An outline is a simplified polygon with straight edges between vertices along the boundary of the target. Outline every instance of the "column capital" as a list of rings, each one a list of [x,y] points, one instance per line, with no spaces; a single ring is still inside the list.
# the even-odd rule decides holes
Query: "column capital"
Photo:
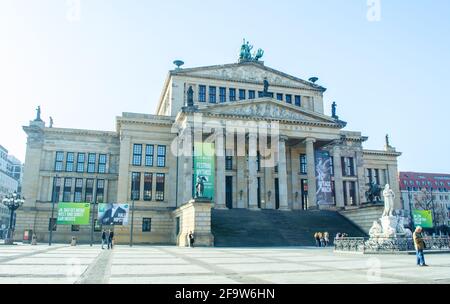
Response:
[[[284,135],[280,135],[279,137],[279,141],[281,142],[285,142],[290,138],[288,136]]]
[[[315,143],[316,141],[316,139],[311,137],[307,137],[304,141],[306,143]]]

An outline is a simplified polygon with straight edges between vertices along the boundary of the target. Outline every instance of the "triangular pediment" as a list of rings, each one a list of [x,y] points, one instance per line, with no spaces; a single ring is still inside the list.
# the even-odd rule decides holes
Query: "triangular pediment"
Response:
[[[261,63],[253,62],[246,62],[242,63],[223,65],[186,69],[182,69],[172,72],[173,74],[214,79],[248,82],[261,83],[266,79],[271,86],[281,86],[320,91],[325,91],[325,88],[319,86],[309,82],[265,66]]]
[[[275,120],[287,120],[301,122],[317,123],[339,125],[336,121],[328,116],[306,110],[279,102],[272,98],[264,98],[248,101],[242,101],[231,103],[213,105],[200,109],[200,111],[208,114],[227,115],[233,115],[241,117],[243,116],[251,118],[255,118]]]

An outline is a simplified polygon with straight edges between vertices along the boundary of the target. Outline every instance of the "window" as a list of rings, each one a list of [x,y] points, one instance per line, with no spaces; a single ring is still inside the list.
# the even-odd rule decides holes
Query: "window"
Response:
[[[200,85],[199,88],[199,102],[206,102],[206,86],[204,85]]]
[[[55,218],[49,218],[49,222],[48,231],[56,231],[57,229],[57,219]]]
[[[239,100],[245,100],[246,98],[246,90],[242,89],[239,89]]]
[[[286,94],[286,103],[292,104],[292,95],[288,94],[287,96]]]
[[[98,169],[98,173],[102,174],[106,173],[106,172],[107,154],[99,154]]]
[[[214,86],[210,86],[209,89],[209,102],[212,103],[216,103],[216,87]]]
[[[102,230],[101,223],[97,220],[99,219],[95,219],[94,222],[94,231],[97,232],[101,232]]]
[[[334,157],[332,156],[330,156],[330,161],[331,175],[334,176]]]
[[[131,191],[131,199],[134,200],[140,200],[140,185],[141,173],[137,172],[132,172]]]
[[[142,232],[151,232],[151,218],[143,218],[142,227]]]
[[[145,165],[145,166],[150,167],[154,166],[153,165],[154,153],[154,145],[146,145]]]
[[[380,180],[379,169],[374,169],[374,173],[375,183],[378,185],[380,185]]]
[[[151,173],[144,173],[144,192],[143,197],[144,201],[151,201],[152,199],[152,186],[153,174]]]
[[[142,144],[134,144],[133,147],[133,156],[132,165],[135,166],[141,166],[142,158]]]
[[[165,174],[161,173],[157,173],[159,174],[156,174],[156,190],[155,195],[156,201],[164,201],[165,180]]]
[[[354,176],[354,162],[352,157],[342,157],[342,166],[343,176]]]
[[[52,198],[52,202],[58,202],[59,200],[60,193],[61,187],[61,178],[59,178],[55,177],[53,180],[53,185]]]
[[[257,151],[257,156],[256,160],[257,166],[257,170],[258,172],[261,171],[261,156],[259,151]]]
[[[80,225],[71,225],[71,231],[74,232],[79,232],[80,230]]]
[[[297,95],[295,97],[295,105],[297,106],[301,106],[301,96]]]
[[[219,98],[221,103],[227,102],[226,101],[226,88],[224,87],[220,87],[219,90]]]
[[[232,88],[229,89],[230,101],[236,101],[236,89]]]
[[[279,93],[277,93],[276,96],[277,100],[282,101],[283,99],[283,94]]]
[[[66,166],[66,172],[73,172],[74,168],[74,154],[73,152],[69,152],[67,153]]]
[[[368,183],[371,184],[373,180],[372,171],[372,169],[367,169],[367,173]]]
[[[262,91],[258,91],[258,97],[260,98],[264,97],[264,92]]]
[[[70,202],[71,200],[71,194],[72,182],[72,178],[65,178],[64,181],[63,198],[63,202]]]
[[[77,160],[77,165],[76,172],[81,173],[85,172],[84,171],[85,157],[85,153],[78,153]]]
[[[85,199],[85,201],[89,203],[93,202],[93,193],[94,183],[94,179],[86,179]]]
[[[55,171],[61,172],[63,169],[64,152],[56,152],[55,165]]]
[[[158,148],[157,153],[158,151],[157,160],[157,166],[160,167],[165,167],[166,150],[166,146],[158,146]]]
[[[98,181],[97,179],[96,197],[96,202],[99,203],[103,203],[104,201],[104,196],[105,180],[101,179],[99,179]]]
[[[89,153],[88,156],[88,167],[87,172],[90,173],[95,173],[96,154],[94,153]]]
[[[231,156],[226,156],[225,160],[225,164],[226,170],[233,170],[233,157]]]
[[[301,154],[300,157],[300,174],[307,174],[307,159],[306,154]]]
[[[249,99],[255,99],[256,95],[255,92],[256,94],[255,90],[249,90],[248,95],[249,93]]]
[[[75,181],[74,199],[74,202],[80,202],[82,201],[82,197],[83,179],[81,178],[77,178]]]

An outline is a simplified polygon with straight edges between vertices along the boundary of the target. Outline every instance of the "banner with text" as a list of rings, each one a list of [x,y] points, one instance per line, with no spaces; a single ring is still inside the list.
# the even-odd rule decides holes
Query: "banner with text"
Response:
[[[110,203],[98,204],[98,216],[99,222],[101,225],[128,226],[128,220],[130,207],[129,204]]]
[[[413,216],[414,226],[420,226],[424,228],[433,228],[433,224],[432,211],[430,210],[413,210]]]
[[[57,224],[60,225],[89,225],[90,213],[90,203],[58,203],[58,207]]]
[[[317,205],[334,205],[333,195],[332,182],[331,178],[332,174],[332,167],[331,158],[329,152],[317,150],[315,153],[315,167],[317,191],[316,190]]]
[[[194,175],[193,179],[194,185],[194,198],[205,198],[213,200],[215,193],[215,189],[214,185],[215,181],[214,177],[215,173],[215,147],[213,143],[194,143]]]

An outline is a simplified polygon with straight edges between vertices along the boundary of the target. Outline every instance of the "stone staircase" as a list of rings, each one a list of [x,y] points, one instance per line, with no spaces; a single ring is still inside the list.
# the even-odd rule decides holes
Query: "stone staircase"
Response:
[[[378,220],[382,215],[384,209],[384,205],[376,204],[378,205],[369,205],[361,206],[356,209],[351,209],[340,211],[342,215],[352,222],[367,234],[372,226],[374,221]]]
[[[288,246],[314,246],[315,242],[313,236],[316,231],[328,231],[330,235],[330,241],[332,242],[337,232],[346,232],[349,236],[358,237],[367,236],[364,232],[347,219],[335,211],[286,211],[270,210],[252,211],[245,209],[219,210],[213,209],[211,216],[212,233],[213,233],[216,247],[265,247]]]

